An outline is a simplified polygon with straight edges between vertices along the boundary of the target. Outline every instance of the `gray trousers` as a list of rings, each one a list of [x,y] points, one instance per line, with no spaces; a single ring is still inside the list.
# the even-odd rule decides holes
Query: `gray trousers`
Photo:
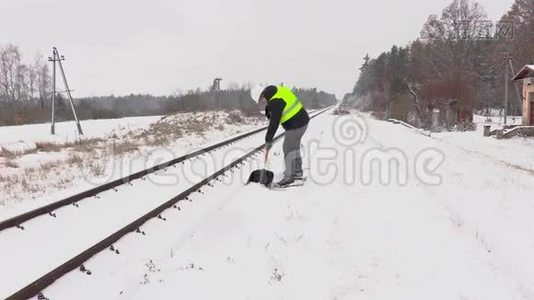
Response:
[[[284,139],[283,145],[283,149],[285,161],[285,170],[284,175],[287,177],[293,177],[296,175],[302,176],[303,172],[302,167],[302,158],[300,150],[301,142],[302,138],[306,131],[307,125],[300,128],[295,129],[291,130],[287,130]]]

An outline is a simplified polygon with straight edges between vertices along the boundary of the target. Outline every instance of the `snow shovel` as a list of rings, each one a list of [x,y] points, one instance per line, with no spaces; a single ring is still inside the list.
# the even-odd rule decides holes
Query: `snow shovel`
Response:
[[[274,173],[268,170],[267,171],[268,159],[269,151],[267,150],[265,154],[264,168],[262,169],[254,170],[250,175],[247,184],[251,182],[255,183],[259,183],[267,187],[270,187],[273,181],[274,175]]]

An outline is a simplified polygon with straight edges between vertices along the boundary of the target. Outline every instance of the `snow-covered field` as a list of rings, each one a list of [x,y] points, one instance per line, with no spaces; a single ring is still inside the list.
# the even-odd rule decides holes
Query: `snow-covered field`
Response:
[[[211,144],[265,125],[265,120],[255,117],[246,117],[236,112],[206,112],[204,113],[185,113],[164,117],[144,117],[104,120],[83,121],[84,136],[78,136],[74,122],[57,123],[56,136],[49,136],[49,125],[43,124],[7,127],[0,127],[0,220],[94,187],[188,153]]]
[[[115,119],[87,120],[81,121],[83,136],[79,135],[74,121],[62,122],[56,122],[55,135],[50,134],[50,123],[13,126],[0,126],[0,147],[9,150],[14,151],[26,149],[34,147],[36,142],[56,142],[60,143],[73,142],[81,138],[89,139],[90,138],[103,138],[108,137],[114,134],[121,135],[139,129],[146,128],[151,124],[161,119],[161,116],[148,116],[144,117],[131,117]]]
[[[275,192],[257,185],[243,186],[243,178],[261,163],[261,156],[225,181],[194,196],[192,202],[180,203],[181,210],[170,210],[163,213],[168,221],[152,220],[143,226],[146,236],[131,233],[114,245],[121,254],[105,251],[84,264],[93,275],[73,271],[43,292],[50,299],[343,299],[470,299],[496,300],[534,299],[534,204],[532,200],[534,181],[532,174],[503,162],[507,157],[492,158],[490,153],[466,152],[461,141],[463,134],[442,134],[449,142],[422,136],[402,126],[354,115],[340,117],[326,114],[313,120],[303,141],[308,179],[305,186]],[[270,167],[278,174],[282,171],[281,146],[279,142],[273,149]],[[16,231],[0,232],[0,242],[9,234],[11,240],[32,233]],[[0,282],[17,282],[10,273],[0,271]],[[58,212],[66,218],[75,218],[76,209],[66,208]],[[112,212],[120,216],[135,207],[113,207]],[[61,247],[69,249],[70,241],[67,235]],[[56,232],[41,233],[43,240]],[[41,255],[42,260],[56,255]],[[527,154],[517,152],[526,160]],[[506,151],[515,152],[502,144]],[[33,250],[41,252],[37,244]],[[10,264],[5,257],[3,264]]]

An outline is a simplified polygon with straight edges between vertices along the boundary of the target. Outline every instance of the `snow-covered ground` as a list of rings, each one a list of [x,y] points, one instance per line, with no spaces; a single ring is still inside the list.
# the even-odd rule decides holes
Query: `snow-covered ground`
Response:
[[[164,213],[167,221],[153,220],[142,226],[147,235],[129,234],[115,245],[121,254],[105,251],[84,264],[93,275],[73,271],[43,292],[50,299],[327,299],[534,299],[534,204],[532,200],[534,177],[528,172],[474,151],[468,152],[454,144],[423,136],[401,126],[356,115],[338,116],[327,114],[313,120],[303,141],[308,179],[305,186],[275,192],[257,185],[243,186],[243,178],[261,162],[261,156],[223,183],[219,183],[180,205],[181,210],[169,210]],[[281,146],[279,142],[273,149],[270,167],[278,174],[282,171]],[[113,212],[121,216],[130,207],[114,207]],[[6,282],[12,274],[0,272],[0,282]],[[60,212],[67,217],[76,213],[74,209]],[[31,233],[17,231],[9,233],[22,236]],[[41,234],[44,240],[55,231]],[[1,242],[7,233],[0,233]]]
[[[60,143],[73,142],[80,138],[105,138],[114,134],[121,135],[138,129],[147,128],[151,124],[161,119],[161,116],[148,116],[144,117],[131,117],[115,119],[85,120],[81,122],[83,132],[83,136],[79,135],[74,121],[62,122],[56,123],[55,135],[50,134],[50,123],[13,126],[0,126],[0,147],[14,151],[26,149],[34,147],[36,142],[55,142]]]
[[[83,121],[84,136],[77,136],[74,122],[58,123],[56,136],[49,136],[49,125],[43,124],[7,127],[0,127],[0,219],[4,219],[57,200],[87,190],[96,186],[128,175],[223,140],[265,125],[265,119],[254,117],[246,117],[236,112],[206,112],[204,113],[183,113],[170,116],[165,116]]]
[[[187,160],[175,167],[153,173],[142,180],[137,180],[128,185],[118,187],[116,191],[112,190],[101,193],[95,198],[83,200],[78,203],[79,207],[69,206],[54,211],[58,218],[53,218],[47,215],[33,219],[24,223],[25,231],[15,228],[0,233],[0,242],[3,246],[0,261],[4,274],[12,274],[8,278],[4,278],[0,287],[0,296],[8,295],[23,287],[20,283],[28,283],[49,271],[51,266],[58,266],[158,206],[162,204],[222,167],[223,162],[229,163],[232,159],[262,143],[264,138],[260,133],[242,140],[231,146],[199,156],[198,159]],[[35,254],[36,241],[40,253],[46,253],[46,258]],[[95,216],[98,216],[98,222],[95,222]],[[49,235],[54,232],[62,233]]]
[[[433,133],[432,136],[439,139],[444,142],[466,150],[468,152],[475,152],[498,161],[506,162],[513,166],[534,171],[534,138],[530,137],[517,137],[499,140],[494,137],[483,137],[483,125],[491,125],[492,130],[502,127],[502,119],[497,116],[493,116],[489,120],[483,116],[475,116],[474,121],[477,125],[477,131],[459,132],[449,132]],[[521,124],[521,117],[509,117],[508,124]]]

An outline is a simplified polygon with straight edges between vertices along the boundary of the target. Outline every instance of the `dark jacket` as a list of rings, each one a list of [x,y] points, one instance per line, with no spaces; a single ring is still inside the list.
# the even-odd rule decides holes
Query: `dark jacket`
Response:
[[[283,111],[285,107],[285,102],[281,99],[271,99],[276,94],[277,90],[277,86],[267,86],[261,94],[268,100],[267,105],[265,109],[265,113],[266,117],[270,120],[268,129],[266,134],[265,141],[267,143],[271,143],[278,128]],[[285,122],[282,126],[286,131],[289,130],[300,128],[307,125],[309,122],[309,117],[307,111],[303,107],[298,113],[289,120]]]

